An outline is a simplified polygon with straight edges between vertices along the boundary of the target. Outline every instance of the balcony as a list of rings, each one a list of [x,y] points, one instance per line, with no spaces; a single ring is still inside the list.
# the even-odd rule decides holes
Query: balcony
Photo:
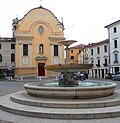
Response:
[[[108,67],[107,63],[102,64],[106,67],[107,65]]]
[[[96,64],[97,67],[100,67],[100,64]]]
[[[115,64],[116,64],[120,63],[117,61],[112,62]]]
[[[38,60],[47,60],[47,57],[45,56],[36,56],[35,59]]]

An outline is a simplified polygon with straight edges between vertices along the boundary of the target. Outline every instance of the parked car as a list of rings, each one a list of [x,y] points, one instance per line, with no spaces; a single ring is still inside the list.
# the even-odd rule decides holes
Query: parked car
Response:
[[[120,73],[117,73],[112,76],[112,80],[118,80],[116,81],[120,80]]]
[[[75,74],[77,75],[73,76],[78,80],[82,80],[81,81],[88,79],[88,74],[87,73],[79,72]]]
[[[59,76],[59,80],[63,80],[64,78],[64,74],[62,72]]]
[[[112,78],[114,74],[112,73],[106,73],[105,75],[105,79],[112,79]]]

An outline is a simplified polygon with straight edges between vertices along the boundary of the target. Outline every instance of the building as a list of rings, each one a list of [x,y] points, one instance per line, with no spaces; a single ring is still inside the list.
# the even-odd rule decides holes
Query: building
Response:
[[[89,44],[89,52],[90,50],[89,55],[89,59],[90,63],[92,63],[94,65],[92,69],[91,68],[90,73],[91,77],[100,78],[105,78],[105,74],[108,73],[109,73],[109,50],[108,48],[109,40],[108,39],[95,43]]]
[[[78,63],[81,64],[93,64],[93,68],[89,70],[85,71],[92,77],[97,78],[105,78],[105,74],[108,73],[109,73],[109,47],[108,49],[109,44],[109,40],[107,39],[96,43],[92,43],[87,45],[83,47],[78,55]]]
[[[78,55],[82,49],[85,45],[84,44],[80,44],[72,47],[70,47],[70,63],[73,64],[78,64]]]
[[[45,70],[44,66],[46,65],[59,64],[63,64],[64,62],[64,46],[59,43],[59,41],[64,40],[65,40],[64,35],[64,27],[63,23],[58,20],[52,12],[47,9],[46,9],[41,6],[40,7],[30,10],[22,19],[18,20],[18,18],[14,19],[13,22],[13,35],[16,40],[16,61],[15,74],[16,76],[21,75],[31,75],[44,76],[50,74],[50,72],[46,70]]]
[[[90,63],[89,60],[89,45],[85,45],[78,54],[78,63],[81,64],[89,64]]]
[[[90,54],[89,44],[87,45],[85,45],[78,54],[78,64],[84,64],[82,65],[87,64],[91,64],[90,60],[89,56],[90,57],[89,53]],[[85,69],[87,70],[83,71],[89,74],[89,72],[90,70]]]
[[[109,43],[109,48],[110,62],[110,71],[111,73],[115,73],[119,71],[120,71],[120,20],[117,21],[112,23],[104,27],[108,29]]]
[[[9,71],[9,70],[13,72],[14,72],[15,64],[15,39],[13,38],[1,38],[0,36],[0,72]]]

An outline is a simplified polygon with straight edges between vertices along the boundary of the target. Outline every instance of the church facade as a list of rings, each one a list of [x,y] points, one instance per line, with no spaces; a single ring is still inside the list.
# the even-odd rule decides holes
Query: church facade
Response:
[[[50,72],[44,69],[45,65],[62,64],[64,63],[64,46],[59,43],[61,40],[65,40],[64,35],[64,28],[63,23],[58,20],[51,11],[42,7],[38,7],[31,10],[20,20],[17,19],[17,18],[13,20],[13,36],[16,40],[16,49],[15,62],[16,60],[15,69],[15,74],[16,76],[25,75],[30,75],[45,76],[49,74],[50,74]]]

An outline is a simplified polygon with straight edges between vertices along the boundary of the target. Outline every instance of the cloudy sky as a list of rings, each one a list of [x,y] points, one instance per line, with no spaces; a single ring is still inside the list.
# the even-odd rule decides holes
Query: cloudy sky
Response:
[[[108,36],[107,29],[103,27],[111,23],[120,19],[120,0],[42,0],[41,4],[42,4],[43,7],[49,9],[61,22],[61,17],[63,18],[65,29],[65,38],[69,40],[70,39],[79,41],[75,44],[79,44],[81,43],[86,44],[101,41],[109,37]],[[40,0],[0,0],[0,36],[3,37],[12,37],[12,19],[16,18],[17,16],[20,20],[29,10],[40,6]]]

